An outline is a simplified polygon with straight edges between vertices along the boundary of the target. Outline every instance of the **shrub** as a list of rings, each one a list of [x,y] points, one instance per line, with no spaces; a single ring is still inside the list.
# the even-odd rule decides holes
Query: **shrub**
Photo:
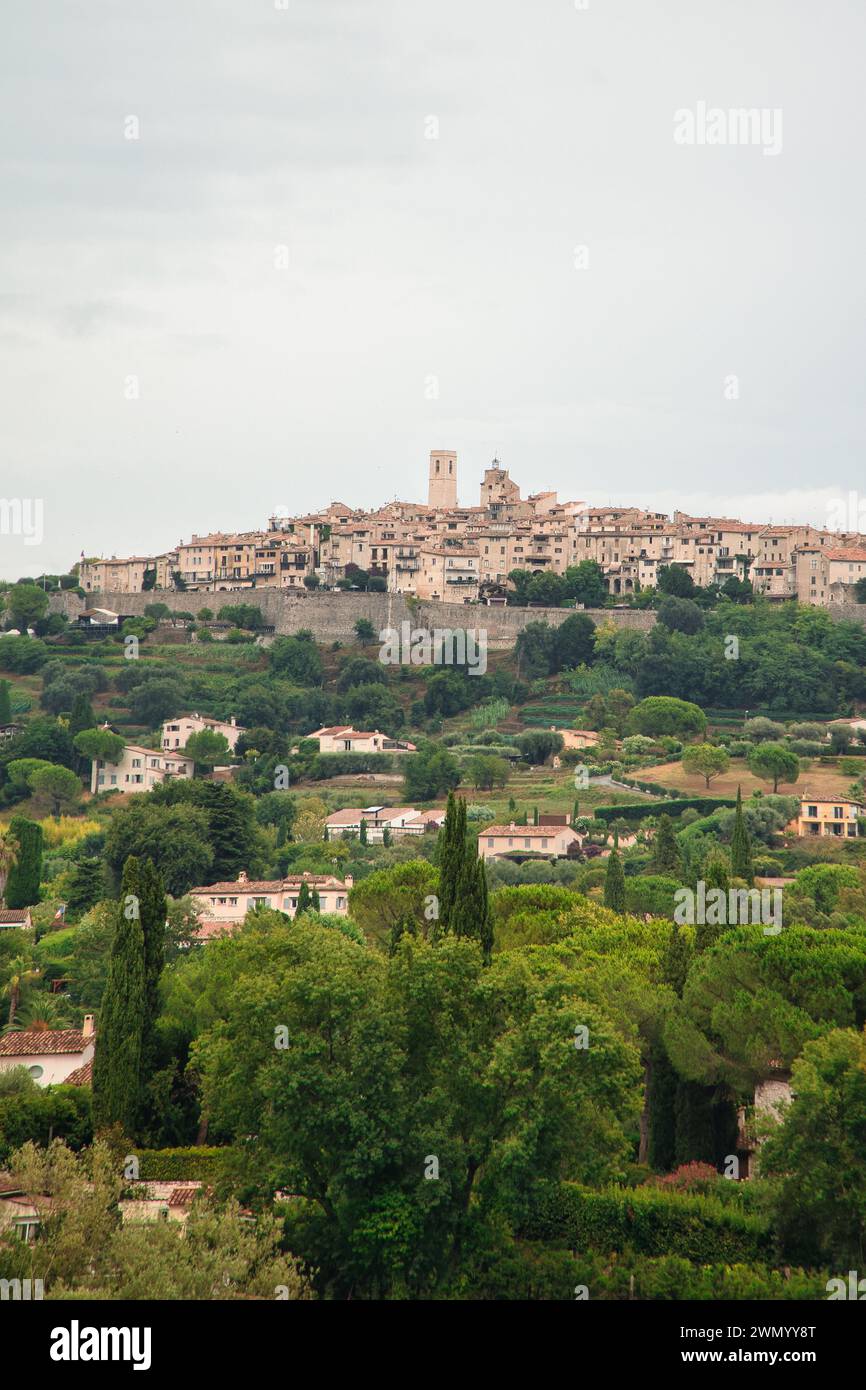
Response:
[[[220,1178],[231,1155],[231,1149],[209,1146],[200,1146],[185,1148],[139,1149],[133,1151],[139,1161],[139,1178],[146,1181],[198,1181],[214,1183]]]
[[[715,1260],[750,1262],[771,1256],[772,1238],[766,1218],[725,1205],[715,1197],[694,1196],[657,1188],[588,1190],[572,1183],[542,1184],[524,1232],[529,1238],[562,1241],[575,1250],[595,1249],[604,1252],[633,1250],[646,1255],[666,1255],[674,1251],[685,1259],[700,1263]]]

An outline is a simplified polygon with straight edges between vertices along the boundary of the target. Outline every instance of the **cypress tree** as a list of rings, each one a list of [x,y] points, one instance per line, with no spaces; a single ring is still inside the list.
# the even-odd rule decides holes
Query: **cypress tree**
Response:
[[[366,818],[362,818],[360,822],[359,831],[359,843],[366,846],[368,842],[368,830]]]
[[[675,1104],[676,1134],[674,1160],[676,1166],[692,1162],[702,1162],[716,1165],[716,1149],[713,1107],[715,1088],[680,1078],[677,1085]]]
[[[21,816],[15,816],[10,820],[9,829],[18,846],[17,857],[9,872],[5,895],[7,908],[22,908],[32,906],[39,902],[42,861],[43,833],[40,825]]]
[[[656,1172],[667,1172],[674,1166],[677,1140],[677,1098],[680,1079],[668,1056],[662,1040],[658,1040],[651,1046],[649,1058],[649,1073],[647,1087],[647,1107],[649,1112],[647,1162]],[[661,980],[673,989],[681,997],[688,969],[689,945],[677,924],[673,922],[662,962]]]
[[[731,842],[731,868],[733,876],[745,880],[750,888],[754,885],[754,871],[751,838],[745,823],[742,806],[741,786],[738,786],[734,825]]]
[[[475,843],[467,840],[465,800],[450,794],[439,845],[439,915],[436,936],[448,931],[457,936],[479,940],[485,961],[489,961],[492,948],[492,923],[489,906],[486,867]]]
[[[392,834],[389,826],[385,825],[383,828],[383,832],[382,843],[383,847],[390,847],[392,843]]]
[[[104,864],[99,857],[85,857],[74,863],[70,876],[66,897],[67,914],[70,921],[76,921],[107,894],[107,888]]]
[[[653,867],[659,872],[668,873],[678,876],[682,873],[682,858],[676,838],[672,823],[669,815],[663,814],[660,818],[654,846]]]
[[[579,801],[575,798],[572,814],[572,827],[574,827],[579,817]]]
[[[311,894],[311,899],[310,904],[311,910],[317,913],[321,911],[321,906],[319,893],[317,888],[313,888]]]
[[[533,824],[538,827],[539,821],[539,811],[537,806],[535,805],[533,815]]]
[[[93,1068],[93,1106],[94,1130],[99,1131],[118,1123],[131,1137],[138,1115],[140,1099],[142,1044],[146,1016],[145,953],[140,913],[141,887],[138,861],[130,856],[124,864],[120,901],[117,906],[117,924],[109,960],[106,984],[101,1005]]]
[[[668,984],[681,998],[688,970],[689,948],[685,936],[680,930],[678,924],[673,923],[662,963],[662,975],[664,983]]]
[[[624,913],[626,900],[625,879],[621,860],[617,849],[613,848],[608,859],[604,887],[604,906],[618,913]]]
[[[448,799],[446,814],[438,844],[439,874],[439,907],[438,930],[442,932],[451,930],[451,921],[458,899],[460,881],[465,855],[466,825],[466,804],[464,799],[455,797],[452,791]]]
[[[143,938],[145,989],[145,1017],[142,1042],[142,1086],[146,1084],[156,1068],[156,1024],[159,1012],[159,981],[165,959],[166,919],[167,906],[162,878],[149,858],[141,862],[139,875],[140,891],[140,916]]]
[[[68,729],[71,738],[80,732],[96,727],[96,720],[89,697],[83,693],[78,693],[73,700]]]
[[[10,683],[5,679],[0,682],[0,724],[7,724],[11,722],[12,716],[11,706]]]
[[[392,927],[389,935],[388,952],[390,956],[395,955],[403,936],[417,936],[417,925],[414,918],[410,913],[399,918]]]
[[[649,1113],[647,1159],[649,1165],[655,1172],[669,1172],[674,1165],[676,1146],[676,1102],[679,1079],[661,1042],[651,1045],[647,1094],[647,1102]]]
[[[311,897],[309,887],[305,878],[301,884],[298,897],[295,915],[297,917],[310,908],[311,904]]]

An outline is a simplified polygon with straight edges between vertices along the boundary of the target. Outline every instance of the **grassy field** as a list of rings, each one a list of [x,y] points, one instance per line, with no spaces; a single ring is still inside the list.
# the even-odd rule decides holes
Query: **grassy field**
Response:
[[[742,759],[733,759],[729,772],[713,779],[708,790],[702,777],[686,774],[680,762],[672,762],[640,770],[639,776],[642,781],[655,782],[663,786],[676,788],[691,796],[735,796],[739,784],[745,797],[757,790],[765,792],[772,791],[772,785],[755,778]],[[811,767],[802,771],[796,784],[781,784],[779,794],[827,796],[845,795],[852,779],[844,774],[836,767],[813,763]]]

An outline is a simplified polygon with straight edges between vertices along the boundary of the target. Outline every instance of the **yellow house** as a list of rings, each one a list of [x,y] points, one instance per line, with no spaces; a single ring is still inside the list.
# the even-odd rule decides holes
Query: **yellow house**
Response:
[[[855,839],[859,834],[859,817],[866,815],[866,805],[851,800],[814,797],[805,797],[801,800],[799,816],[787,828],[802,837],[831,836]]]

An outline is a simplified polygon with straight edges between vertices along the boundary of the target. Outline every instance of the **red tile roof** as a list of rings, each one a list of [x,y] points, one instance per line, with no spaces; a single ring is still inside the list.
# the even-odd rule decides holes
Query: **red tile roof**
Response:
[[[853,547],[830,550],[824,552],[827,560],[832,561],[866,562],[866,549]]]
[[[81,1053],[89,1042],[93,1041],[93,1034],[86,1038],[82,1031],[76,1029],[48,1030],[39,1029],[5,1033],[0,1039],[0,1056],[56,1055]]]
[[[64,1080],[63,1084],[67,1085],[88,1086],[92,1085],[93,1062],[91,1061],[71,1072]]]

